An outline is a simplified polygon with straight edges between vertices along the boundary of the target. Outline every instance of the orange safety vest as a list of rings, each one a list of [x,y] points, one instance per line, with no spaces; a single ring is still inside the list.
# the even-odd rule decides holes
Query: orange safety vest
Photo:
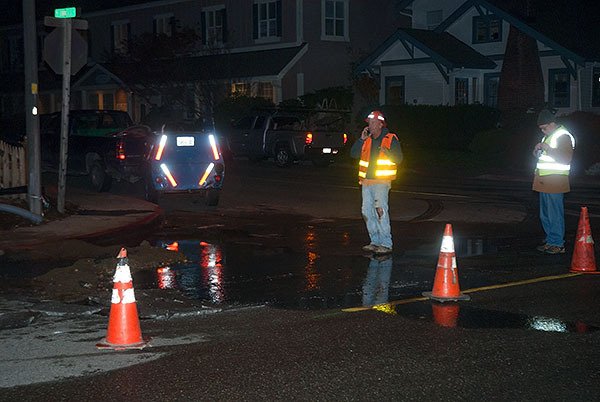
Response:
[[[375,172],[375,179],[389,180],[393,180],[396,178],[397,170],[397,165],[386,157],[382,150],[380,149]],[[361,158],[359,162],[359,169],[358,173],[359,179],[359,183],[366,178],[369,165],[372,140],[370,136],[363,142],[361,153]],[[381,144],[381,148],[391,149],[392,140],[398,137],[393,133],[387,133],[382,140]]]

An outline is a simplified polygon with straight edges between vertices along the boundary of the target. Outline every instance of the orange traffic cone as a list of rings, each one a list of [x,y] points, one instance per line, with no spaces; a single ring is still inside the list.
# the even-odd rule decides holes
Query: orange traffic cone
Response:
[[[432,302],[432,310],[434,321],[439,325],[445,327],[456,327],[459,315],[460,308],[458,304],[454,303],[442,304],[436,302]]]
[[[470,300],[470,296],[460,293],[456,260],[451,224],[446,224],[440,251],[437,268],[434,280],[434,284],[432,292],[423,292],[422,295],[441,302],[449,301]]]
[[[594,249],[594,243],[591,232],[590,227],[587,207],[581,207],[581,210],[578,227],[575,246],[570,271],[575,272],[592,272],[596,271],[596,267]]]
[[[142,338],[136,303],[130,270],[127,257],[127,252],[125,248],[121,248],[118,256],[118,260],[115,274],[113,280],[112,304],[110,312],[107,336],[99,343],[96,346],[101,349],[113,349],[117,350],[134,349],[142,349],[147,345],[147,341]]]

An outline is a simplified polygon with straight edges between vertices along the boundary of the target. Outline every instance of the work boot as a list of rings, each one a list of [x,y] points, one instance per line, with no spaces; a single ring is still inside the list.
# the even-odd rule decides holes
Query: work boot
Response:
[[[562,246],[549,245],[551,246],[548,246],[544,252],[544,253],[549,254],[553,254],[551,255],[558,254],[564,254],[565,252],[565,248],[564,246],[560,247]]]
[[[374,253],[377,255],[381,255],[388,254],[392,253],[392,249],[384,246],[376,246]]]
[[[378,246],[373,244],[369,244],[362,247],[362,250],[368,252],[374,252]]]
[[[536,247],[536,250],[540,252],[545,252],[550,246],[546,243],[543,244]]]

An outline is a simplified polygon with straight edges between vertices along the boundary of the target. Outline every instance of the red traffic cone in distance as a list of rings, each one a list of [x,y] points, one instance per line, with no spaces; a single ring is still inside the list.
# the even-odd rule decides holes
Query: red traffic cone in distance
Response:
[[[448,301],[470,300],[470,297],[461,293],[458,278],[458,273],[451,224],[446,224],[442,241],[434,282],[433,290],[430,292],[423,292],[422,295],[441,302]]]
[[[101,342],[96,345],[99,349],[113,349],[117,350],[134,349],[141,349],[147,345],[147,341],[142,338],[134,291],[130,269],[128,263],[126,249],[122,248],[117,256],[118,260],[113,282],[113,287],[107,335]]]
[[[570,272],[595,272],[597,269],[595,260],[594,243],[591,232],[587,207],[581,207],[581,211],[578,226],[574,250],[572,258]]]

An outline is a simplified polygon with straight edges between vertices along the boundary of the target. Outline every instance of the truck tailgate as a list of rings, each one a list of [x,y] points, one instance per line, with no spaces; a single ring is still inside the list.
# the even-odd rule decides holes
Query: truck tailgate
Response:
[[[344,146],[344,133],[340,132],[330,132],[316,131],[312,132],[313,136],[312,147],[315,148],[323,148],[327,147],[332,148],[340,148]]]

